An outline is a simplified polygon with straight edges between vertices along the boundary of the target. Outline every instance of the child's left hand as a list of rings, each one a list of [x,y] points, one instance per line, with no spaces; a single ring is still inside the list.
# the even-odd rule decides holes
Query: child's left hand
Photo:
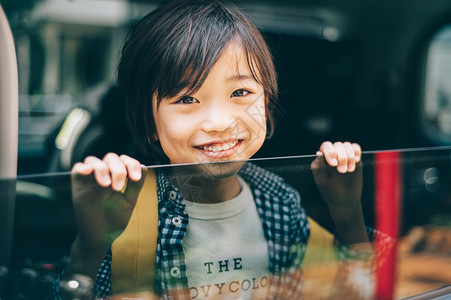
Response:
[[[362,189],[361,149],[359,145],[355,143],[345,142],[338,142],[332,143],[328,141],[322,143],[320,150],[316,152],[317,158],[311,163],[311,167],[314,177],[314,179],[323,198],[331,209],[348,209],[360,204]]]

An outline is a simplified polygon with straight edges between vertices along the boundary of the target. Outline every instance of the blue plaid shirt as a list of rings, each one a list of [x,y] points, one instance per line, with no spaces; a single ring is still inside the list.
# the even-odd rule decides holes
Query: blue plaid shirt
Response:
[[[309,235],[309,226],[305,212],[301,205],[300,195],[297,191],[285,183],[281,177],[250,163],[246,163],[238,173],[250,186],[268,245],[270,271],[272,275],[268,299],[302,299],[302,275],[300,267],[305,251]],[[156,265],[157,267],[155,293],[163,299],[190,299],[189,288],[182,242],[188,227],[189,217],[185,211],[185,203],[179,191],[160,170],[157,174],[157,190],[159,205],[159,220],[158,225],[159,233],[157,247]],[[111,294],[111,253],[108,253],[102,263],[97,275],[94,294],[98,298],[108,298]],[[57,284],[54,284],[53,293],[55,300],[60,298]]]

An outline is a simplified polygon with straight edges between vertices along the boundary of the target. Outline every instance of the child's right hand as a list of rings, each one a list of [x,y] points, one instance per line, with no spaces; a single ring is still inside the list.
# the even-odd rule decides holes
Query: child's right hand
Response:
[[[101,252],[105,253],[115,238],[125,229],[135,205],[146,175],[147,169],[136,160],[126,155],[119,156],[113,153],[108,153],[102,160],[96,157],[90,156],[85,159],[83,163],[76,163],[72,169],[72,189],[74,210],[78,227],[78,235],[74,244],[78,249],[88,252]],[[121,191],[126,187],[125,191]]]

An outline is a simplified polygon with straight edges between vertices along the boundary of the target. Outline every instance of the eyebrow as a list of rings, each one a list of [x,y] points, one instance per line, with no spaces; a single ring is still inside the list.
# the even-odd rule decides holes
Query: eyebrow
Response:
[[[231,76],[226,80],[231,81],[238,81],[249,80],[256,81],[254,77],[247,74],[242,74],[238,73],[236,74]]]

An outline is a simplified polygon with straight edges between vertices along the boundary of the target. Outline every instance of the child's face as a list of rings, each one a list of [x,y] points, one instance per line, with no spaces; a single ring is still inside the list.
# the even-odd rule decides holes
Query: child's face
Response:
[[[157,132],[157,137],[165,153],[173,164],[178,163],[189,163],[212,162],[247,159],[254,155],[262,145],[266,137],[265,96],[263,87],[253,77],[248,65],[245,53],[236,44],[230,44],[211,70],[202,86],[193,94],[184,96],[180,95],[170,98],[163,99],[158,107],[154,98],[153,111]]]

